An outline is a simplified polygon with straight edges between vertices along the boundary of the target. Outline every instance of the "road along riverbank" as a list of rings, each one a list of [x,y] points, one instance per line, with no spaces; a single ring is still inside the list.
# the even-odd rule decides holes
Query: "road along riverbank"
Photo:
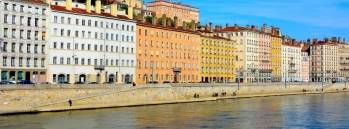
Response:
[[[55,111],[75,110],[86,109],[108,108],[115,107],[133,106],[154,105],[163,104],[182,103],[208,101],[212,101],[222,99],[231,99],[257,97],[278,96],[287,95],[316,94],[340,92],[345,92],[349,91],[344,83],[336,84],[324,84],[324,85],[316,83],[292,84],[284,85],[281,83],[270,83],[272,84],[247,85],[238,87],[237,85],[225,84],[178,84],[174,85],[170,84],[152,85],[147,85],[134,87],[130,86],[57,86],[46,87],[48,86],[18,87],[14,88],[8,87],[0,87],[0,115],[9,114],[32,113]]]

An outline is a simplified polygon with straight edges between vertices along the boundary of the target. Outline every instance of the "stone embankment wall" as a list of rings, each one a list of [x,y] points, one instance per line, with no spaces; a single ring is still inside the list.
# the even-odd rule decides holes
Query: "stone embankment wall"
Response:
[[[315,93],[322,93],[346,91],[346,86],[343,84],[328,84],[323,87],[318,84],[309,84],[287,85],[287,88],[282,84],[276,84],[260,86],[242,86],[239,88],[235,85],[221,85],[217,84],[213,85],[205,86],[193,84],[186,84],[189,86],[159,85],[155,85],[134,87],[130,86],[104,87],[74,87],[52,88],[22,88],[18,89],[0,88],[0,114],[48,111],[54,111],[80,109],[87,109],[111,107],[130,106],[142,105],[161,104],[187,102],[208,101],[222,99],[228,99],[250,97],[285,95]]]

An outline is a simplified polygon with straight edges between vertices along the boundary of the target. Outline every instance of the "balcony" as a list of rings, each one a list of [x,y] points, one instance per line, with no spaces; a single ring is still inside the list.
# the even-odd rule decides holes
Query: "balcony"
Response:
[[[272,69],[261,69],[260,68],[259,73],[272,73]]]
[[[182,70],[182,69],[178,67],[174,67],[176,68],[173,68],[173,72],[181,72]]]
[[[297,70],[293,69],[291,69],[287,72],[290,73],[297,73]]]
[[[105,67],[104,65],[98,65],[94,66],[95,71],[96,70],[102,71],[106,68]]]
[[[340,65],[349,65],[349,61],[340,61]]]

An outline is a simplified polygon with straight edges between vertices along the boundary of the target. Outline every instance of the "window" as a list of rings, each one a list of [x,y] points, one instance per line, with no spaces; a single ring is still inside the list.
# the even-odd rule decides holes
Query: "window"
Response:
[[[20,25],[24,25],[24,16],[20,16]]]
[[[68,18],[67,20],[67,24],[71,24],[71,18]]]
[[[31,38],[31,30],[27,30],[27,39],[30,40]]]
[[[53,57],[53,64],[57,64],[57,57]]]
[[[24,37],[24,30],[20,30],[20,39],[23,39]]]
[[[11,52],[15,52],[16,44],[17,43],[12,43],[11,48]]]
[[[34,67],[38,67],[38,58],[34,58]]]
[[[15,65],[15,57],[11,57],[11,66],[14,67]]]
[[[78,58],[75,58],[75,65],[78,65]]]
[[[64,24],[64,17],[61,17],[61,19],[60,23],[63,24]]]
[[[12,11],[16,11],[16,5],[14,3],[12,6]]]
[[[34,53],[37,54],[38,52],[38,44],[35,44],[34,47]]]
[[[31,26],[31,17],[28,17],[27,20],[27,26]]]
[[[14,15],[12,15],[12,24],[16,24],[16,16]]]
[[[6,38],[8,37],[8,28],[4,28],[4,32],[3,37]]]
[[[58,21],[58,17],[56,16],[54,16],[54,23],[57,23]]]
[[[12,38],[16,38],[16,29],[12,29]]]
[[[30,67],[30,59],[32,58],[27,58],[26,61],[26,66],[29,67]]]
[[[30,49],[31,45],[32,44],[27,44],[27,53],[31,53]]]
[[[18,59],[19,63],[19,67],[22,67],[23,65],[23,57],[19,57],[19,61]]]
[[[20,43],[19,50],[20,53],[23,53],[23,43]]]
[[[8,23],[8,14],[4,14],[4,23]]]
[[[67,64],[70,65],[71,63],[71,59],[69,58],[67,58]]]
[[[60,64],[64,64],[64,58],[62,56],[60,59]]]
[[[34,23],[35,27],[38,27],[39,19],[37,18],[35,18]]]
[[[7,67],[5,66],[7,66],[7,57],[5,55],[3,58],[3,66]]]
[[[42,45],[41,49],[41,53],[44,54],[45,54],[45,45]]]
[[[45,58],[42,58],[41,61],[41,67],[45,67]]]

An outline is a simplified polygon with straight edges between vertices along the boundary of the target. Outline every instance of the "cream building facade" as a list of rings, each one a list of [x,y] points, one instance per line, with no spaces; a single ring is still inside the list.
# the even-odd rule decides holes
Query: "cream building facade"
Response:
[[[282,75],[282,79],[283,81],[292,82],[297,82],[302,80],[301,77],[301,54],[302,44],[298,43],[294,40],[291,41],[287,40],[283,42],[281,50],[282,50],[282,66],[281,64],[282,70],[281,68]]]
[[[66,6],[56,5],[51,5],[51,9],[52,11],[49,20],[50,27],[49,32],[50,37],[49,41],[48,56],[48,81],[52,83],[102,83],[106,82],[111,83],[130,83],[134,81],[136,55],[135,57],[136,48],[135,38],[136,23],[125,16],[118,15],[114,12],[102,12],[100,1],[97,1],[93,11],[89,1],[86,6],[77,8],[73,5],[75,4],[68,0],[64,4]]]
[[[318,40],[314,39],[311,44],[310,49],[310,57],[311,63],[310,61],[311,71],[311,80],[314,82],[320,82],[324,81],[325,82],[329,82],[333,79],[338,78],[339,72],[339,56],[338,52],[339,46],[340,43],[335,39],[330,39],[326,38],[323,40]]]
[[[249,26],[243,27],[236,25],[233,26],[224,28],[216,31],[216,32],[219,36],[234,40],[236,41],[235,49],[236,47],[235,53],[236,57],[235,58],[236,63],[235,64],[235,71],[240,74],[238,74],[240,79],[240,82],[249,83],[258,82],[260,78],[259,79],[260,74],[258,72],[259,67],[260,69],[259,63],[260,65],[259,55],[260,51],[259,50],[259,41],[260,33],[255,26]]]

